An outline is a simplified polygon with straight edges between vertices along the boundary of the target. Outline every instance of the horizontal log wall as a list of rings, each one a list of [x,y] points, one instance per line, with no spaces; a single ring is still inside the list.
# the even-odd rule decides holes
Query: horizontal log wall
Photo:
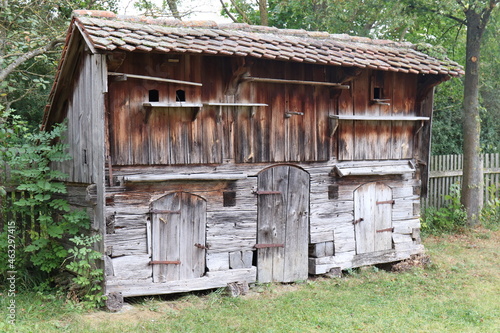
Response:
[[[113,272],[107,280],[121,280],[130,278],[139,279],[149,279],[151,275],[151,268],[148,264],[151,252],[150,246],[151,242],[150,209],[150,203],[169,192],[184,191],[198,195],[207,201],[207,224],[206,228],[207,264],[208,271],[213,271],[242,268],[250,268],[252,264],[251,255],[256,238],[256,220],[257,216],[256,197],[251,190],[256,188],[256,177],[251,177],[247,179],[235,181],[224,181],[220,180],[212,181],[141,183],[130,183],[108,189],[107,210],[107,233],[105,237],[106,250]],[[236,195],[236,206],[223,207],[223,196],[225,191],[234,191]],[[136,263],[135,269],[131,273],[125,264],[128,260]]]
[[[336,187],[335,194],[337,199],[328,205],[328,200],[319,201],[315,204],[311,199],[311,217],[309,274],[323,274],[334,268],[346,269],[356,267],[400,260],[408,258],[410,254],[423,252],[423,247],[420,243],[420,198],[417,193],[421,183],[411,174],[406,175],[366,176],[354,176],[336,179],[329,182]],[[392,224],[393,230],[392,235],[393,249],[389,250],[370,253],[356,254],[356,242],[353,223],[354,219],[354,191],[362,184],[375,181],[382,182],[391,188],[394,202],[392,209]],[[317,188],[318,194],[328,190],[327,182],[322,182],[323,186]]]
[[[108,189],[107,200],[108,232],[106,236],[107,254],[114,270],[107,280],[149,279],[151,275],[151,267],[147,265],[150,254],[150,227],[149,216],[150,202],[171,191],[186,191],[203,197],[207,202],[207,225],[206,229],[207,261],[208,272],[224,271],[251,268],[257,229],[257,199],[255,194],[257,175],[268,164],[239,164],[239,165],[168,167],[121,167],[112,171],[117,180],[133,174],[151,175],[181,173],[222,175],[229,172],[248,175],[248,179],[232,180],[215,180],[199,181],[174,181],[133,183],[125,182]],[[418,230],[419,226],[419,198],[417,189],[420,184],[414,173],[398,175],[336,177],[331,163],[317,163],[313,164],[297,164],[310,174],[310,211],[309,222],[310,234],[309,241],[312,260],[309,272],[313,274],[321,274],[334,267],[350,268],[358,261],[367,265],[371,259],[367,254],[363,260],[356,259],[353,220],[354,201],[353,196],[354,190],[363,183],[377,181],[383,182],[392,188],[394,201],[393,207],[394,251],[402,250],[404,256],[410,251],[420,251]],[[225,191],[235,191],[235,206],[223,207]],[[131,272],[126,265],[127,259],[136,264]],[[407,161],[395,161],[391,164],[407,164]],[[330,262],[325,262],[326,258],[330,258]]]

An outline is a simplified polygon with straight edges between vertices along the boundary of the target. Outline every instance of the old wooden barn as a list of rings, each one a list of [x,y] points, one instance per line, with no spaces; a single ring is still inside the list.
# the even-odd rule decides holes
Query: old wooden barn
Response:
[[[74,160],[55,166],[69,175],[70,200],[74,205],[86,207],[92,216],[94,230],[104,236],[99,248],[103,254],[106,274],[105,286],[107,294],[129,296],[172,293],[221,287],[233,282],[292,282],[336,270],[402,260],[423,251],[419,235],[420,198],[426,190],[434,86],[463,72],[459,65],[446,59],[436,59],[421,52],[412,44],[297,30],[283,30],[239,24],[218,25],[212,22],[195,23],[141,18],[123,18],[108,12],[77,11],[72,20],[52,93],[44,117],[44,129],[67,119],[68,133],[65,139]]]

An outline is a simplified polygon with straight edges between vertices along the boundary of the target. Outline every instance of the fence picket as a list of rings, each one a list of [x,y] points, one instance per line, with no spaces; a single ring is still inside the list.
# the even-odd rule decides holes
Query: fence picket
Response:
[[[463,155],[439,155],[437,156],[432,156],[429,168],[430,174],[428,188],[428,194],[427,198],[423,199],[421,204],[423,208],[431,207],[441,208],[449,203],[443,197],[450,193],[450,189],[453,184],[461,182],[463,166]],[[484,201],[490,200],[489,188],[495,185],[496,189],[491,195],[498,197],[500,194],[500,153],[494,154],[483,154],[483,161],[484,197]]]

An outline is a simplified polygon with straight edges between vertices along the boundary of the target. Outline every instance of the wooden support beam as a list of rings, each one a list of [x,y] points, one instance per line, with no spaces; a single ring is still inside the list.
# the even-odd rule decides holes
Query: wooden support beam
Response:
[[[124,176],[123,179],[126,182],[152,182],[175,181],[215,181],[219,180],[234,181],[248,178],[247,174],[216,174],[218,173],[211,174],[198,174],[169,174],[147,175],[136,175]]]
[[[164,264],[171,264],[178,265],[182,263],[179,261],[151,261],[150,260],[149,265]]]
[[[284,244],[255,244],[254,248],[258,249],[267,248],[274,248],[278,247],[280,248],[284,248]]]
[[[131,78],[138,79],[156,81],[160,82],[173,83],[186,85],[199,86],[203,86],[201,85],[203,84],[194,82],[163,78],[148,76],[132,74],[121,73],[113,72],[108,72],[109,77],[110,76],[117,76],[123,79]]]
[[[254,82],[274,83],[283,84],[297,84],[308,85],[325,86],[329,86],[333,88],[340,89],[350,89],[350,85],[343,85],[339,83],[324,82],[316,81],[289,80],[285,79],[262,78],[256,77],[252,77],[248,76],[242,78],[242,80]]]
[[[356,115],[330,115],[329,118],[341,120],[347,120],[370,121],[426,121],[430,120],[430,117],[412,116],[376,116]]]
[[[331,138],[335,133],[337,129],[339,124],[338,123],[338,118],[329,117],[329,133]]]
[[[228,106],[245,107],[253,107],[268,106],[268,104],[262,103],[225,103],[213,102],[209,102],[207,103],[203,103],[203,105],[212,106],[225,106],[230,107]]]

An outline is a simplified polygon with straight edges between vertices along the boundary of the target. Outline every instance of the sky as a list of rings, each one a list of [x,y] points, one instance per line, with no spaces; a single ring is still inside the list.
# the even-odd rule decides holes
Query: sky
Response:
[[[222,8],[220,0],[182,0],[179,6],[179,11],[192,11],[193,13],[187,17],[182,20],[212,20],[218,23],[225,22],[230,22],[229,18],[224,18],[219,14]],[[133,6],[134,0],[120,0],[119,10],[119,14],[130,15],[135,15],[139,14]],[[161,3],[161,0],[153,0],[154,2]]]

